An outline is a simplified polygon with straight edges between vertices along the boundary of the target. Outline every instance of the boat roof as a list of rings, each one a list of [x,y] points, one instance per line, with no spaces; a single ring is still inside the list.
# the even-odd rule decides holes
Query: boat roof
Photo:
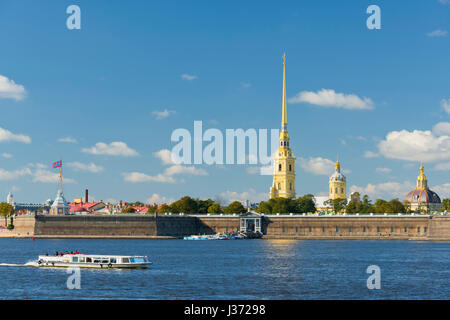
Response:
[[[42,257],[59,257],[76,256],[85,257],[112,258],[110,257],[117,258],[124,258],[122,257],[129,258],[135,258],[146,257],[148,256],[143,256],[125,255],[106,255],[88,254],[64,254],[63,256],[57,255],[59,256],[47,255],[49,256],[41,255],[39,256]]]

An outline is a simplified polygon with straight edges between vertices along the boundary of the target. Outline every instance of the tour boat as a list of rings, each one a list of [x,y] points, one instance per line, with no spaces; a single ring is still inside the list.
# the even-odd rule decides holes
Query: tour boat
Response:
[[[38,267],[61,267],[100,268],[127,268],[138,269],[147,268],[151,263],[146,256],[129,256],[107,255],[65,254],[61,256],[54,256],[40,255],[37,261],[28,262],[25,266]]]

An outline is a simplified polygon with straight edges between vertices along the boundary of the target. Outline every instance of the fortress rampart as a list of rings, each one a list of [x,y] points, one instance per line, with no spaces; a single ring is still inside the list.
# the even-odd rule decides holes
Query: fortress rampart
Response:
[[[237,231],[240,227],[240,216],[172,215],[124,215],[93,215],[55,216],[45,215],[16,217],[14,223],[15,227],[14,232],[16,237],[39,237],[120,238],[179,238],[186,235],[220,233]],[[388,216],[309,216],[267,215],[262,217],[262,230],[265,238],[270,239],[357,239],[436,240],[450,241],[450,216],[442,215]]]

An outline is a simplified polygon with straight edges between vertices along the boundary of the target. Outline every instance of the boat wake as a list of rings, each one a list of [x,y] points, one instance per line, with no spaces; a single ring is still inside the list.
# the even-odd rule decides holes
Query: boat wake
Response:
[[[0,266],[19,266],[21,267],[26,265],[23,264],[18,264],[4,263],[0,263]]]

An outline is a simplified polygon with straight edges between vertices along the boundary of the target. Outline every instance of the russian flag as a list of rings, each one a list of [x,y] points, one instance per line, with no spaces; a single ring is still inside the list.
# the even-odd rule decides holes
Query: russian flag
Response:
[[[62,167],[62,160],[58,160],[60,161],[57,161],[52,164],[53,168],[57,168]]]

